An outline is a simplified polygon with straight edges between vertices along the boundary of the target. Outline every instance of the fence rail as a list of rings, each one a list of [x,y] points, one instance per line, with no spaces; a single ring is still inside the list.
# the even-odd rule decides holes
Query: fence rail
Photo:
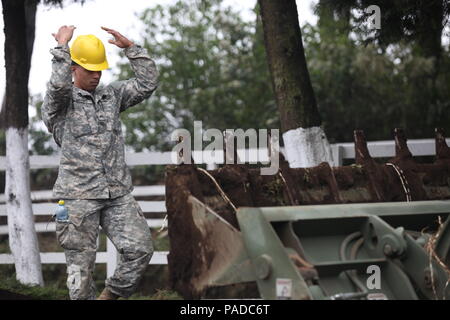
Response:
[[[414,156],[430,156],[435,155],[435,139],[412,139],[407,141],[408,148]],[[392,139],[387,141],[378,141],[368,142],[367,144],[370,155],[374,158],[394,157],[395,153],[395,143]],[[355,159],[355,154],[354,143],[339,143],[331,145],[335,167],[336,166],[341,166],[344,159]],[[450,138],[447,138],[446,141],[449,146],[450,143]]]
[[[55,209],[55,202],[57,199],[53,197],[52,190],[40,190],[31,192],[33,214],[37,216],[51,216]],[[165,153],[159,152],[153,152],[149,154],[145,153],[126,154],[127,165],[131,167],[139,165],[162,165],[171,163],[170,152]],[[96,263],[105,263],[107,267],[107,277],[112,276],[116,267],[118,259],[118,253],[111,241],[107,238],[106,247],[106,251],[98,251],[96,257]],[[59,155],[47,156],[37,155],[35,156],[30,156],[30,169],[35,170],[53,168],[57,168],[59,164]],[[151,186],[135,186],[132,194],[136,197],[158,197],[165,196],[165,185],[153,185]],[[144,213],[166,213],[165,201],[138,201]],[[65,264],[66,260],[63,252],[41,252],[41,264]],[[55,232],[57,225],[53,222],[36,222],[35,229],[37,233]],[[167,265],[167,251],[155,251],[149,264],[160,265]],[[164,223],[164,219],[156,218],[151,219],[147,219],[147,223],[150,228],[158,228],[162,227]],[[6,194],[0,194],[0,216],[7,216],[6,209]],[[13,264],[14,260],[12,254],[0,254],[0,264]],[[0,157],[0,171],[5,171],[6,167],[6,157]],[[0,225],[0,235],[8,234],[8,225]],[[35,202],[48,201],[48,202],[37,203]]]
[[[139,153],[126,153],[126,164],[131,167],[145,165],[165,165],[173,163],[174,156],[173,152],[143,152]],[[334,161],[333,166],[342,166],[344,159],[355,159],[354,143],[338,143],[331,145]],[[107,277],[112,275],[117,264],[118,254],[113,244],[107,239],[106,252],[97,252],[96,263],[107,263]],[[428,156],[435,155],[435,148],[434,139],[408,140],[408,146],[413,156]],[[223,151],[208,152],[194,151],[193,156],[194,162],[198,164],[207,164],[207,169],[214,169],[219,164],[223,164]],[[367,143],[371,156],[375,158],[384,157],[393,157],[395,153],[395,141],[376,141]],[[47,156],[35,155],[30,157],[30,169],[34,170],[50,168],[57,168],[59,164],[59,155]],[[250,149],[246,150],[238,150],[239,159],[246,159],[253,162],[264,162],[268,160],[267,149]],[[153,196],[165,196],[165,185],[155,185],[153,186],[136,186],[132,194],[136,197]],[[60,252],[42,252],[41,257],[42,264],[66,264],[64,253]],[[144,212],[166,212],[165,201],[138,201]],[[55,203],[32,203],[34,215],[51,215],[55,207]],[[31,192],[32,201],[54,201],[51,189]],[[156,251],[149,264],[167,264],[167,251]],[[55,223],[49,223],[39,222],[34,224],[37,232],[55,232]],[[0,254],[0,264],[13,264],[14,260],[11,254]],[[150,228],[157,228],[162,226],[164,219],[146,219]],[[6,198],[3,193],[0,197],[0,216],[6,216]],[[0,171],[6,171],[6,157],[0,157]],[[8,234],[8,226],[3,224],[0,228],[0,234]],[[450,143],[450,139],[446,139],[448,145]],[[281,151],[284,155],[284,150],[280,147]]]

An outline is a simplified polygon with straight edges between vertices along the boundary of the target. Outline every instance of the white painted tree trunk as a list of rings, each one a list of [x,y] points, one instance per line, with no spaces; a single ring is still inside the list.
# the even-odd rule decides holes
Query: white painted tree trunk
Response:
[[[43,286],[43,281],[39,248],[34,223],[34,218],[31,203],[29,172],[28,137],[28,128],[20,129],[10,127],[6,131],[6,175],[5,194],[7,198],[6,207],[8,219],[9,239],[10,248],[14,257],[17,280],[24,284]]]
[[[331,147],[322,128],[320,127],[303,128],[299,127],[299,128],[287,131],[283,134],[283,138],[287,159],[291,168],[303,168],[316,166],[322,162],[327,162],[333,167],[333,161]]]

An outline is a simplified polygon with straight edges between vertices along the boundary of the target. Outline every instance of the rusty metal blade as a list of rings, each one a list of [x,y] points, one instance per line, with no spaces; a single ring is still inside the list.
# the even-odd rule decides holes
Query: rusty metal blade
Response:
[[[201,233],[204,240],[202,256],[203,263],[201,265],[202,270],[198,270],[198,276],[192,279],[192,284],[199,293],[211,286],[219,286],[242,282],[247,282],[255,280],[250,260],[246,252],[241,232],[235,228],[206,205],[193,196],[189,196],[188,201],[192,206],[192,216],[195,225]]]

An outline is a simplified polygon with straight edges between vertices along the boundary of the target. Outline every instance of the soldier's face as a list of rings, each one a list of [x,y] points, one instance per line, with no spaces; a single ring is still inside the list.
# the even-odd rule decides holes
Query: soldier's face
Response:
[[[101,71],[91,71],[84,68],[78,65],[74,65],[76,66],[72,66],[72,71],[74,79],[74,85],[79,88],[89,92],[93,92],[95,90],[99,83],[102,73]]]

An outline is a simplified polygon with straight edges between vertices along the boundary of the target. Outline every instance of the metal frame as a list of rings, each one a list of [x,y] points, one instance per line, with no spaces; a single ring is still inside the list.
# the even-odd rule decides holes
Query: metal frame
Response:
[[[358,278],[364,280],[363,273],[369,265],[377,265],[381,268],[382,289],[368,290],[363,296],[373,293],[380,293],[389,299],[435,299],[450,298],[450,287],[445,285],[449,276],[439,264],[431,260],[421,245],[406,232],[400,225],[417,227],[425,222],[432,222],[439,215],[447,218],[437,249],[442,259],[447,258],[449,245],[448,216],[450,212],[450,201],[423,201],[419,202],[373,203],[261,208],[239,208],[237,215],[243,240],[250,260],[261,297],[265,299],[279,299],[276,292],[277,279],[290,279],[292,283],[291,299],[352,298],[356,296],[350,282],[346,279],[344,271],[359,270]],[[364,235],[364,244],[361,249],[360,257],[351,261],[342,261],[337,258],[339,241],[355,230]],[[289,247],[312,263],[320,276],[318,282],[309,286],[287,254],[286,247]],[[314,230],[302,234],[302,225]],[[316,260],[318,256],[322,256],[321,261]],[[320,230],[328,224],[328,229]],[[308,239],[308,233],[313,236]]]

